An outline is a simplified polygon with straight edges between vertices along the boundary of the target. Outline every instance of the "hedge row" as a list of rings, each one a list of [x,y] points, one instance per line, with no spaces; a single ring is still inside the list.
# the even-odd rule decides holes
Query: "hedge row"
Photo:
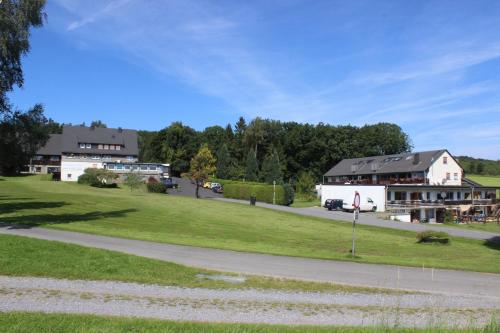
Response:
[[[249,200],[252,195],[255,195],[258,202],[273,203],[273,185],[261,184],[257,185],[240,183],[226,183],[224,186],[224,197],[238,199]],[[276,185],[276,204],[283,205],[290,205],[293,201],[293,191],[289,185]]]

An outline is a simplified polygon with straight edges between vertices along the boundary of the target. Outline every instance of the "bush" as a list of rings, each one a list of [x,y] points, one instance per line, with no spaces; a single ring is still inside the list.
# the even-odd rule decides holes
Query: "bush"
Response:
[[[427,230],[422,232],[417,233],[416,237],[418,243],[432,243],[449,244],[450,242],[449,234],[445,232],[435,231],[431,230]]]
[[[252,195],[255,195],[257,201],[269,203],[273,203],[273,185],[250,183],[239,183],[230,181],[232,182],[224,182],[224,197],[238,199],[249,200]],[[293,195],[293,190],[290,185],[287,184],[283,185],[276,185],[276,191],[275,196],[276,204],[283,205],[290,205],[293,201],[294,193]]]
[[[88,168],[85,169],[83,174],[78,177],[78,184],[84,184],[89,185],[94,187],[105,188],[116,188],[117,184],[113,182],[120,176],[106,169]]]
[[[166,193],[167,189],[166,185],[163,183],[158,182],[156,183],[149,183],[147,184],[147,188],[148,192],[155,193]]]
[[[454,222],[453,216],[451,211],[447,210],[446,210],[444,219],[444,223],[447,224],[453,224]]]

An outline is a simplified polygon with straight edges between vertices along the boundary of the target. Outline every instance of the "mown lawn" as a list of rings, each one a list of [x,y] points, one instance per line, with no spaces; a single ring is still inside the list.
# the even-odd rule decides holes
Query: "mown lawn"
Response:
[[[40,181],[35,177],[17,177],[0,180],[0,221],[11,223],[25,223],[60,229],[159,242],[284,255],[342,260],[352,260],[350,253],[352,228],[350,223],[327,220],[232,203],[145,193],[140,191],[132,192],[127,189],[101,189],[65,182]],[[357,231],[357,261],[400,265],[448,268],[500,273],[500,251],[497,245],[485,245],[482,241],[454,238],[449,246],[416,244],[414,232],[364,226],[358,226]]]
[[[460,329],[435,327],[429,328],[420,328],[360,327],[333,327],[266,325],[236,324],[227,324],[184,322],[112,317],[86,315],[64,314],[17,313],[0,313],[0,325],[3,333],[63,333],[72,332],[99,333],[103,332],[110,333],[140,333],[144,332],[153,333],[244,333],[456,333],[497,333],[499,327],[493,323],[487,327],[479,329]]]
[[[466,177],[484,186],[499,186],[500,188],[500,176],[492,176],[476,175],[470,174],[472,175],[467,175]],[[497,190],[497,197],[500,197],[500,190]]]
[[[174,286],[235,289],[248,288],[312,291],[345,292],[359,292],[368,293],[377,292],[397,294],[401,291],[373,288],[357,287],[326,283],[319,283],[253,276],[246,276],[246,281],[242,283],[233,283],[217,280],[210,280],[205,277],[222,274],[227,275],[231,274],[194,268],[167,262],[130,255],[112,251],[84,247],[76,245],[53,241],[42,240],[24,237],[0,234],[0,275],[15,276],[48,277],[66,279],[93,280],[106,280]],[[197,276],[201,273],[204,277]]]

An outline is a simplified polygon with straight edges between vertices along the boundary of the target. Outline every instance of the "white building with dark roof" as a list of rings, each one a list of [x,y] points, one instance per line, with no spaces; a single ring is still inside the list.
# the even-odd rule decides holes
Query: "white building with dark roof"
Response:
[[[496,197],[497,187],[482,186],[465,178],[464,172],[456,159],[446,150],[439,150],[348,159],[344,159],[324,174],[321,189],[322,204],[328,199],[350,200],[355,191],[359,192],[364,199],[369,198],[375,202],[377,211],[390,211],[396,218],[409,222],[442,222],[446,211],[450,210],[457,217],[474,215],[488,215],[497,210],[499,201]]]
[[[79,176],[83,174],[86,168],[103,168],[118,173],[121,178],[125,177],[129,172],[134,172],[146,178],[151,177],[169,177],[169,165],[156,163],[138,163],[138,138],[136,130],[77,126],[63,126],[62,134],[52,134],[45,146],[40,149],[32,160],[30,166],[30,173],[50,173],[62,181],[77,181]]]

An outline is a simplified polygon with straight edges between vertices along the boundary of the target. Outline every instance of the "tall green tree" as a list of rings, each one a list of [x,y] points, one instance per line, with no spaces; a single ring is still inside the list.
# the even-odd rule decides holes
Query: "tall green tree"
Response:
[[[272,185],[274,181],[278,184],[283,183],[283,176],[279,156],[276,150],[273,147],[268,153],[265,158],[262,165],[261,174],[261,180]]]
[[[14,86],[22,87],[24,82],[24,77],[22,67],[22,56],[26,55],[30,48],[29,38],[31,28],[42,26],[46,15],[43,11],[45,0],[2,0],[0,3],[0,114],[11,111],[9,103],[6,94],[13,90]]]
[[[203,144],[195,156],[191,160],[190,164],[189,177],[196,182],[196,190],[195,194],[196,198],[199,198],[199,190],[200,184],[206,181],[210,175],[214,173],[216,169],[215,164],[216,160],[215,158],[206,144]]]
[[[246,161],[245,178],[248,181],[257,181],[258,179],[258,164],[255,152],[251,148],[248,152]]]
[[[49,137],[47,124],[47,120],[44,115],[42,106],[38,104],[26,112],[15,111],[5,114],[0,122],[0,173],[9,175],[13,174],[17,174],[26,166],[30,164],[30,159],[34,156],[38,149],[46,143]]]
[[[216,175],[218,178],[225,179],[230,179],[232,175],[232,160],[230,154],[230,153],[226,144],[223,144],[217,153]]]
[[[207,144],[210,150],[215,152],[219,150],[222,145],[226,140],[226,136],[227,134],[224,128],[220,126],[211,126],[206,128],[201,134],[201,141]]]

